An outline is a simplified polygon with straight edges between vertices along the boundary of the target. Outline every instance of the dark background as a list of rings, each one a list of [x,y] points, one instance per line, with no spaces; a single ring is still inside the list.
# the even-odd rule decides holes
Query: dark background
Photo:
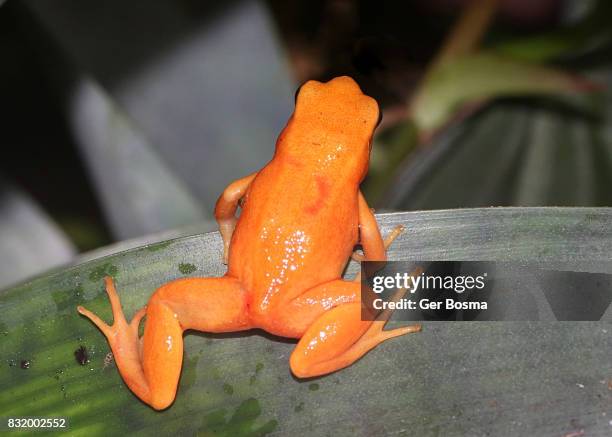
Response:
[[[14,280],[69,260],[76,254],[120,241],[203,224],[198,230],[214,229],[211,213],[215,198],[227,183],[265,164],[271,155],[275,139],[292,110],[294,90],[307,79],[327,80],[340,74],[352,75],[367,94],[377,98],[385,116],[374,151],[385,150],[385,140],[411,120],[404,109],[467,2],[446,0],[403,2],[329,1],[202,2],[191,0],[88,3],[74,0],[40,2],[8,0],[0,8],[0,51],[4,63],[0,73],[2,155],[0,170],[4,200],[0,215],[10,216],[10,192],[37,210],[32,213],[64,248],[54,261],[53,249],[39,268],[16,275]],[[495,50],[505,43],[523,39],[537,49],[542,40],[566,46],[557,55],[540,58],[550,67],[585,76],[602,86],[596,94],[577,102],[550,97],[506,96],[443,128],[432,140],[415,145],[413,139],[391,141],[401,152],[377,158],[364,189],[371,204],[384,211],[489,206],[612,206],[610,190],[612,158],[608,119],[610,98],[607,93],[610,9],[595,3],[597,21],[589,17],[590,9],[580,2],[501,0],[495,18],[485,31],[482,48]],[[1,231],[24,242],[32,233],[25,220],[15,219]],[[0,255],[5,259],[16,251],[7,245]],[[32,264],[25,252],[23,264]]]

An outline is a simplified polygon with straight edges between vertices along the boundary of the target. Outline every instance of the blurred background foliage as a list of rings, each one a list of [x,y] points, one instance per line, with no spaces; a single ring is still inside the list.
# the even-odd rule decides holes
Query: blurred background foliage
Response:
[[[179,235],[215,229],[211,210],[224,185],[264,165],[271,158],[276,138],[292,111],[295,88],[308,79],[327,80],[342,73],[353,76],[367,93],[377,99],[385,116],[375,138],[370,174],[362,186],[371,204],[384,211],[489,206],[612,206],[612,103],[610,94],[612,41],[612,4],[607,1],[440,0],[411,2],[238,0],[223,2],[180,0],[82,2],[78,0],[10,0],[0,4],[2,158],[0,170],[0,287],[71,261],[77,254],[121,241],[124,248]]]

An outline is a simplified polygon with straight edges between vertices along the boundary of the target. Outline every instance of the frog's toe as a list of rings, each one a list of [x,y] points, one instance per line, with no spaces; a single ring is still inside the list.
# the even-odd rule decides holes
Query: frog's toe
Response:
[[[146,306],[140,309],[134,316],[130,324],[127,323],[121,307],[121,303],[112,278],[108,276],[104,278],[106,289],[111,305],[113,317],[113,322],[111,326],[106,323],[95,314],[82,306],[77,306],[77,311],[91,320],[104,334],[112,345],[113,340],[118,334],[129,333],[127,338],[138,337],[138,328],[141,320],[146,314]]]
[[[82,306],[77,306],[77,311],[81,314],[85,316],[89,319],[108,337],[111,332],[111,327],[108,325],[95,314]]]
[[[165,408],[168,404],[163,404],[152,398],[151,392],[143,370],[143,343],[138,337],[138,328],[142,318],[146,315],[147,307],[141,308],[134,316],[131,323],[127,323],[122,310],[120,300],[111,277],[106,277],[105,281],[107,293],[112,307],[113,321],[112,325],[108,325],[95,314],[81,306],[77,307],[78,312],[91,320],[102,332],[106,337],[120,372],[124,380],[133,392],[142,400],[155,408]]]

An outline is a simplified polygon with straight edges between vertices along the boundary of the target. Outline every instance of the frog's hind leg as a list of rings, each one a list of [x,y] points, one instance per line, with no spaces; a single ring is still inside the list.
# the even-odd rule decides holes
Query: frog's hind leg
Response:
[[[422,329],[420,325],[412,325],[390,330],[384,330],[384,326],[392,314],[392,311],[384,311],[373,321],[361,320],[361,302],[352,302],[337,306],[328,311],[322,313],[308,328],[301,338],[291,356],[290,361],[291,370],[296,376],[301,378],[312,377],[330,373],[350,365],[385,340],[410,333],[418,332]],[[401,290],[394,296],[394,300],[399,300],[407,290]]]
[[[140,399],[154,408],[160,410],[168,407],[174,401],[182,365],[183,351],[183,332],[188,329],[193,329],[210,332],[225,332],[249,329],[249,324],[246,308],[246,294],[237,280],[229,277],[215,278],[185,278],[168,283],[158,289],[151,298],[146,308],[146,321],[142,345],[138,337],[138,325],[145,313],[145,309],[140,310],[129,324],[126,320],[122,311],[120,302],[111,277],[105,278],[106,288],[111,304],[114,322],[109,326],[89,310],[79,306],[78,311],[87,317],[104,333],[111,347],[120,374],[128,386]]]
[[[392,314],[393,310],[385,310],[373,321],[362,320],[361,305],[358,300],[361,276],[360,271],[352,282],[339,280],[324,284],[309,291],[292,301],[293,311],[287,311],[294,324],[301,320],[309,324],[292,354],[290,360],[291,371],[298,377],[312,377],[330,373],[350,365],[386,339],[421,331],[421,325],[413,325],[385,331],[384,326]],[[368,208],[362,206],[360,219],[362,238],[364,245],[364,255],[358,260],[386,259],[386,250],[403,230],[403,226],[396,226],[382,241],[374,216]],[[391,300],[399,301],[408,290],[400,289]],[[329,309],[324,308],[332,301],[335,307]],[[366,206],[365,201],[361,195],[362,204]],[[413,275],[420,274],[416,270]],[[312,305],[314,301],[320,305]]]

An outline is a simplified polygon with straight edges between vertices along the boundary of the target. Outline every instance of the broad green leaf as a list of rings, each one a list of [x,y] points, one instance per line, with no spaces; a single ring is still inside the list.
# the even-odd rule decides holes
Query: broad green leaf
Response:
[[[425,79],[419,93],[411,102],[410,113],[420,131],[426,133],[434,131],[449,121],[461,104],[503,96],[548,95],[575,93],[587,91],[595,88],[593,84],[576,76],[553,69],[491,53],[479,52],[471,55],[466,55],[438,65]]]
[[[402,210],[496,206],[612,206],[612,138],[610,127],[612,116],[610,88],[592,98],[566,99],[562,102],[552,99],[520,99],[497,101],[478,114],[440,134],[433,142],[404,161],[387,187],[382,206]],[[606,68],[588,73],[602,83],[610,82],[610,73]]]
[[[144,304],[158,285],[186,275],[222,275],[220,238],[216,232],[163,242],[104,257],[36,279],[0,293],[0,338],[3,362],[0,374],[0,416],[68,416],[71,435],[184,435],[322,435],[537,435],[556,436],[582,429],[586,435],[607,435],[612,393],[608,386],[612,368],[612,340],[609,323],[425,323],[423,332],[386,342],[347,369],[317,379],[297,380],[289,374],[288,359],[294,344],[257,331],[227,335],[190,334],[185,337],[186,352],[177,400],[170,409],[157,413],[137,400],[123,384],[112,362],[104,364],[108,347],[100,331],[75,312],[76,304],[85,304],[108,320],[111,312],[103,290],[102,276],[113,274],[128,316]],[[586,270],[601,260],[612,260],[612,210],[583,208],[483,209],[386,214],[377,216],[384,232],[401,222],[407,229],[390,249],[390,259],[471,260],[567,260]],[[73,353],[82,345],[87,348],[91,362],[81,367]],[[29,360],[29,368],[21,369],[21,360]]]
[[[569,57],[579,55],[585,52],[604,46],[612,41],[612,3],[605,0],[599,0],[594,3],[584,17],[574,23],[562,26],[551,31],[531,36],[514,38],[494,45],[490,48],[497,53],[519,59],[535,62],[548,60],[560,57]],[[574,2],[573,7],[584,7],[580,2]]]

